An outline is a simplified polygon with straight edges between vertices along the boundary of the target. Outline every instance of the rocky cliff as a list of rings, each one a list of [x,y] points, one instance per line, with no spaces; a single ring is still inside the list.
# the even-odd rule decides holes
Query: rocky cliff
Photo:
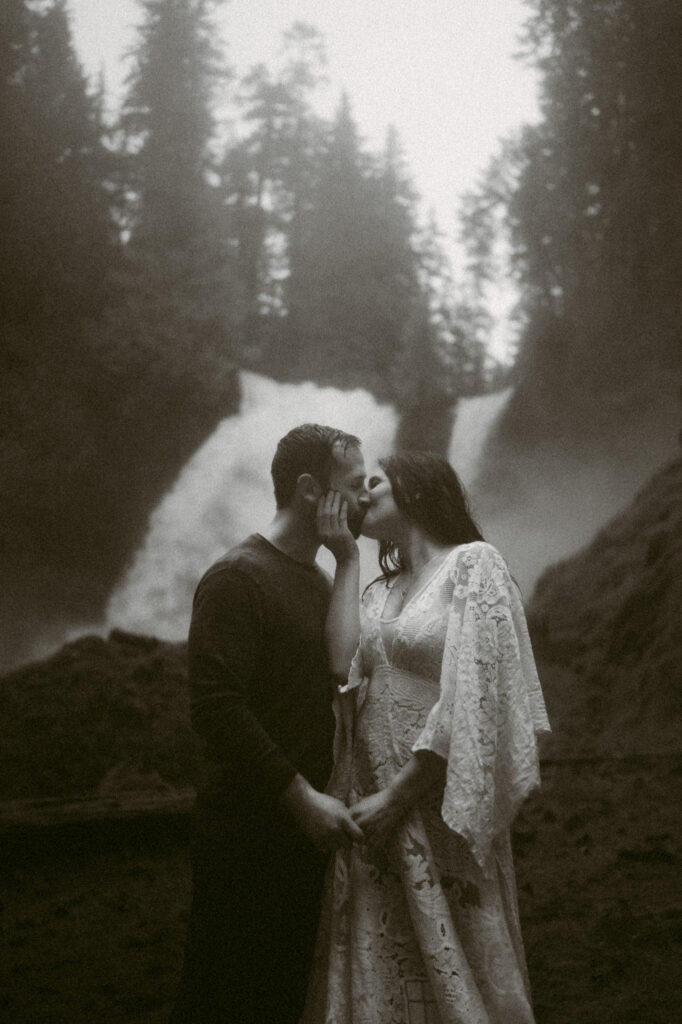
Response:
[[[655,475],[637,495],[633,503],[601,529],[590,544],[573,557],[552,567],[541,577],[529,606],[531,630],[554,728],[553,749],[566,754],[667,754],[680,750],[682,638],[682,460],[677,460]]]

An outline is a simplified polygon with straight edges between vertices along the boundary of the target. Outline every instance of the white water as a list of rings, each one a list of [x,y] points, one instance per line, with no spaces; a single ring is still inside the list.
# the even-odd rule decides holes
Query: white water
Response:
[[[346,392],[309,383],[282,384],[246,371],[241,376],[243,399],[240,414],[225,419],[186,465],[175,484],[151,516],[146,539],[109,602],[106,617],[106,630],[115,626],[172,640],[186,638],[194,589],[205,569],[231,546],[250,533],[265,527],[275,510],[269,468],[278,439],[293,426],[308,421],[328,423],[360,436],[368,468],[379,456],[391,451],[398,420],[393,407],[379,404],[365,389]],[[468,487],[473,482],[484,441],[508,396],[508,391],[460,402],[449,456]],[[361,574],[365,583],[376,574],[376,544],[361,538]],[[331,556],[321,549],[319,561],[328,571],[334,571]]]
[[[511,394],[511,387],[499,392],[463,400],[458,403],[455,423],[449,451],[449,460],[455,468],[467,491],[473,489],[481,461],[484,446],[491,429],[501,414]]]

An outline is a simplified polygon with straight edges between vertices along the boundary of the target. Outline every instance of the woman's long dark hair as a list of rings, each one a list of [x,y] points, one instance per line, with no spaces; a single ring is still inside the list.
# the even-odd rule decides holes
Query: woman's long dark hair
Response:
[[[433,539],[442,544],[458,545],[484,539],[470,512],[464,488],[455,471],[445,458],[430,452],[407,451],[391,455],[378,461],[391,485],[395,504],[406,517],[421,528]],[[380,541],[379,564],[382,572],[378,580],[387,580],[399,574],[405,567],[404,558],[397,544],[391,541]]]

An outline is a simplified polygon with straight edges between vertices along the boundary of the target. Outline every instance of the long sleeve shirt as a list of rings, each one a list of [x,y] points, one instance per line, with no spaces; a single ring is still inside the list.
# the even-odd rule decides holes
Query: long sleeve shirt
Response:
[[[331,586],[328,577],[316,566],[307,566],[282,553],[259,535],[252,535],[210,568],[196,590],[189,636],[189,665],[193,727],[203,740],[205,768],[197,799],[203,814],[217,827],[235,831],[250,826],[262,829],[281,794],[298,771],[316,788],[324,788],[330,773],[334,727],[324,629]]]

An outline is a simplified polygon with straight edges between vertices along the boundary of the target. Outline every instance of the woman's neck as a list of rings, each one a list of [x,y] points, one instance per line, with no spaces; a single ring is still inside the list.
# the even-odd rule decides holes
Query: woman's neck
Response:
[[[418,527],[412,526],[400,546],[400,550],[405,570],[409,575],[416,576],[425,566],[439,555],[443,554],[451,549],[453,545],[440,543],[427,535]]]

